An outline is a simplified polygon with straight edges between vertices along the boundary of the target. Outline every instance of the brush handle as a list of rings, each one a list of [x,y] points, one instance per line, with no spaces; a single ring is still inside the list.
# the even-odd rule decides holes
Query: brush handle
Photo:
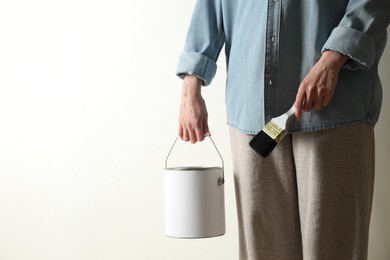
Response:
[[[294,104],[288,111],[277,117],[272,119],[271,121],[272,121],[280,127],[280,128],[285,129],[286,127],[286,123],[289,118],[295,113],[295,109]]]
[[[287,117],[291,117],[294,113],[295,115],[295,105],[294,105],[285,113],[289,116]]]

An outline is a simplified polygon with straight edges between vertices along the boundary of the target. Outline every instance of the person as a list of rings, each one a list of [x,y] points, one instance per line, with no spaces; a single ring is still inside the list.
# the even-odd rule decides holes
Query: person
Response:
[[[184,50],[181,54],[176,72],[183,80],[178,133],[183,140],[195,143],[210,135],[207,111],[201,92],[202,87],[210,84],[216,72],[216,62],[223,46],[225,51],[227,67],[226,106],[232,152],[239,232],[239,259],[263,260],[353,260],[367,259],[369,226],[372,202],[374,177],[374,126],[378,119],[381,107],[382,89],[378,73],[378,64],[386,43],[386,32],[390,17],[390,0],[303,0],[299,1],[279,0],[258,1],[252,0],[197,0],[187,34]],[[296,106],[295,118],[288,123],[288,134],[265,159],[260,156],[247,144],[269,120],[287,111],[292,105]]]

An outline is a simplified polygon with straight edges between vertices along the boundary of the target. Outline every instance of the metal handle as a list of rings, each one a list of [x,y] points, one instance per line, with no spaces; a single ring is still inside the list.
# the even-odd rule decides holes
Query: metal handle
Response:
[[[224,162],[222,157],[216,145],[211,137],[212,136],[206,136],[210,139],[214,146],[221,160],[222,164],[222,175],[218,180],[218,185],[223,185],[225,181],[224,176]],[[168,159],[176,143],[179,138],[180,137],[176,137],[176,138],[168,153],[168,154],[165,160],[165,167],[167,170]]]

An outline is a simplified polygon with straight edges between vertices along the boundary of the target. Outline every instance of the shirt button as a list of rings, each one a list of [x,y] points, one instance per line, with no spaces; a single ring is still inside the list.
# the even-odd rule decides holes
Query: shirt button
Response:
[[[274,43],[275,43],[276,39],[276,37],[275,36],[271,36],[271,42]]]

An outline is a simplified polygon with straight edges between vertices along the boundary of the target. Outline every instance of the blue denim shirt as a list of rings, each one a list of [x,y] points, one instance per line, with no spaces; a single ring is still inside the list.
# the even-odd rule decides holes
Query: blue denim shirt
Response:
[[[293,105],[300,83],[325,50],[334,50],[351,57],[341,71],[334,95],[329,105],[320,110],[304,113],[300,122],[292,120],[288,126],[289,132],[299,132],[320,130],[360,122],[376,123],[380,112],[382,97],[382,88],[378,73],[378,64],[386,43],[386,31],[390,18],[390,0],[205,0],[197,0],[188,32],[184,50],[180,57],[176,73],[181,77],[187,74],[195,75],[203,80],[203,85],[209,85],[217,71],[216,61],[224,45],[227,64],[226,101],[228,124],[250,134],[258,133],[268,120],[285,112]]]

